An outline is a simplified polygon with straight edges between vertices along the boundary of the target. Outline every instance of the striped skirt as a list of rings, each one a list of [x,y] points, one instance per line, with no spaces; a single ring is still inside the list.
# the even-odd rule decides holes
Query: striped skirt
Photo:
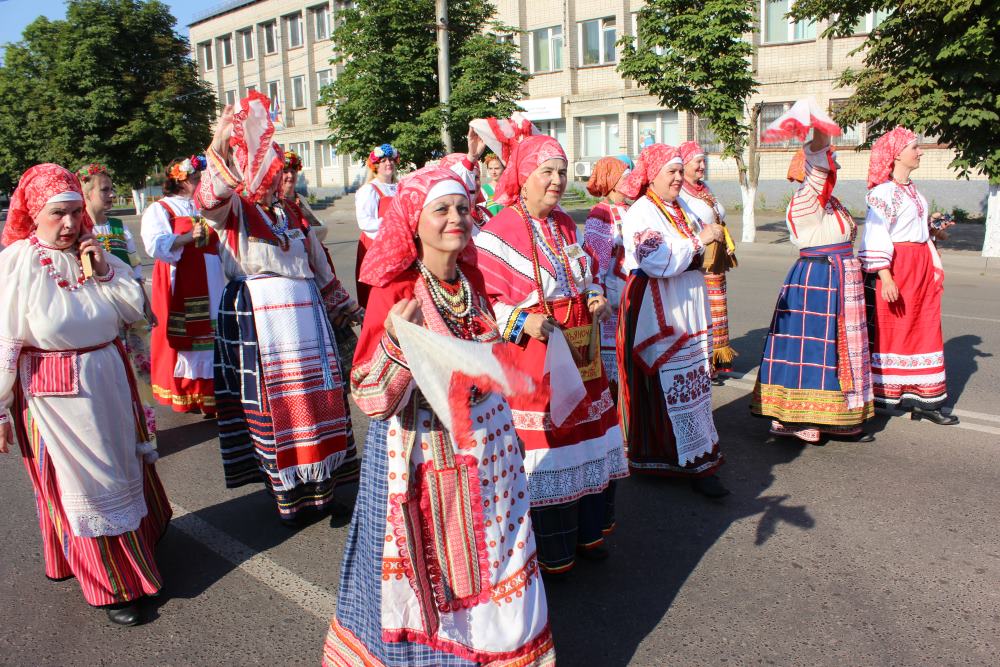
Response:
[[[713,352],[711,360],[713,377],[717,372],[729,372],[732,368],[732,362],[737,355],[730,342],[728,319],[727,292],[726,274],[705,273],[705,281],[712,322]]]
[[[145,595],[155,595],[162,587],[162,579],[154,558],[154,548],[166,528],[172,513],[160,480],[152,464],[145,464],[143,490],[148,512],[136,530],[117,535],[92,538],[78,537],[72,533],[62,505],[58,481],[45,444],[23,400],[14,422],[23,460],[33,487],[43,545],[45,575],[54,581],[76,576],[81,586],[85,600],[93,606],[103,606],[133,601]]]

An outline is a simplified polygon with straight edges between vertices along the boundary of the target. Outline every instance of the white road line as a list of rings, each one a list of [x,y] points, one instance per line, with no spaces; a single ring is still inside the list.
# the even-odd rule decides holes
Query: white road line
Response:
[[[336,609],[336,596],[308,581],[224,532],[177,504],[171,503],[174,515],[171,524],[190,537],[234,565],[240,570],[325,622],[332,618]]]
[[[1000,423],[1000,416],[977,412],[957,409],[953,409],[951,413],[961,417],[996,422]]]
[[[979,321],[996,323],[1000,323],[1000,319],[988,318],[981,317],[950,314],[945,313],[941,316],[946,317]]]

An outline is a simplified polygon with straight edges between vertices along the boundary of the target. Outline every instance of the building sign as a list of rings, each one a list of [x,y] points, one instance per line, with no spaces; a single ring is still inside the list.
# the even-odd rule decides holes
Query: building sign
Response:
[[[553,120],[562,118],[561,97],[553,97],[549,98],[540,98],[520,100],[517,104],[524,110],[524,116],[531,121]]]

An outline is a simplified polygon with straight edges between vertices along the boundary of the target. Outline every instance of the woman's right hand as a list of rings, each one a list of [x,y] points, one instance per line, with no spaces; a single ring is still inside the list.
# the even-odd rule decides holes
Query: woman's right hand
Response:
[[[234,120],[234,105],[229,104],[224,107],[218,120],[214,135],[212,140],[211,147],[215,152],[224,158],[228,157],[229,151],[229,140],[232,135]]]
[[[723,229],[721,225],[712,223],[705,225],[698,235],[699,240],[705,245],[715,242],[721,241],[724,237]]]
[[[195,224],[192,229],[192,241],[197,244],[200,240],[204,239],[206,235],[206,224]]]
[[[543,342],[547,341],[554,328],[552,321],[544,315],[539,313],[533,313],[528,315],[524,322],[523,329],[524,333],[538,340]]]
[[[894,303],[899,297],[899,292],[898,288],[890,274],[883,275],[880,271],[881,287],[881,297],[888,303]]]
[[[384,323],[385,330],[394,341],[398,341],[392,320],[392,315],[394,314],[411,323],[418,325],[423,325],[423,320],[420,299],[408,299],[404,298],[395,304],[392,308]]]
[[[9,452],[10,446],[13,442],[13,432],[10,420],[0,425],[0,453],[5,454]]]

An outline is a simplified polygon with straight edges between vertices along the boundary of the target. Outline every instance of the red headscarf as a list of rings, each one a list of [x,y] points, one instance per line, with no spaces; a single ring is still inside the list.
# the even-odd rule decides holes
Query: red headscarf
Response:
[[[58,201],[83,201],[82,191],[78,178],[65,168],[53,163],[46,163],[31,167],[22,175],[11,199],[6,222],[0,243],[6,247],[17,241],[28,237],[36,226],[34,220],[46,204],[55,197],[59,197]],[[90,231],[92,224],[84,209],[83,231]]]
[[[257,91],[251,91],[246,98],[242,99],[233,116],[233,132],[230,143],[234,150],[234,156],[248,197],[255,202],[261,201],[269,190],[275,178],[284,168],[284,154],[277,143],[273,142],[274,127],[269,111],[271,103],[266,96]]]
[[[668,164],[674,162],[678,164],[683,164],[679,151],[675,147],[660,143],[656,143],[644,148],[638,159],[636,166],[625,180],[616,189],[630,199],[638,199],[645,191],[648,186],[656,177],[662,168]]]
[[[564,150],[557,140],[547,135],[533,135],[524,138],[510,150],[505,169],[497,183],[494,196],[495,201],[500,204],[506,206],[510,205],[517,201],[521,189],[527,179],[541,164],[550,159],[560,159],[568,163],[568,159]]]
[[[706,154],[703,148],[695,141],[685,141],[679,145],[678,149],[684,164],[685,164],[700,156],[705,156]]]
[[[917,140],[917,135],[911,131],[901,126],[897,126],[874,142],[871,152],[867,183],[869,189],[886,182],[891,178],[895,159],[907,146]]]
[[[613,190],[623,175],[628,170],[628,166],[618,158],[612,157],[602,157],[594,166],[593,171],[586,185],[587,191],[594,197],[605,197]]]
[[[415,239],[420,215],[426,204],[444,194],[468,194],[464,184],[452,171],[436,166],[426,166],[408,175],[400,182],[397,195],[393,198],[380,226],[376,241],[365,255],[359,274],[359,281],[375,287],[383,287],[413,265],[418,256]],[[475,249],[470,240],[458,261],[475,262]],[[449,188],[449,184],[459,186]]]

